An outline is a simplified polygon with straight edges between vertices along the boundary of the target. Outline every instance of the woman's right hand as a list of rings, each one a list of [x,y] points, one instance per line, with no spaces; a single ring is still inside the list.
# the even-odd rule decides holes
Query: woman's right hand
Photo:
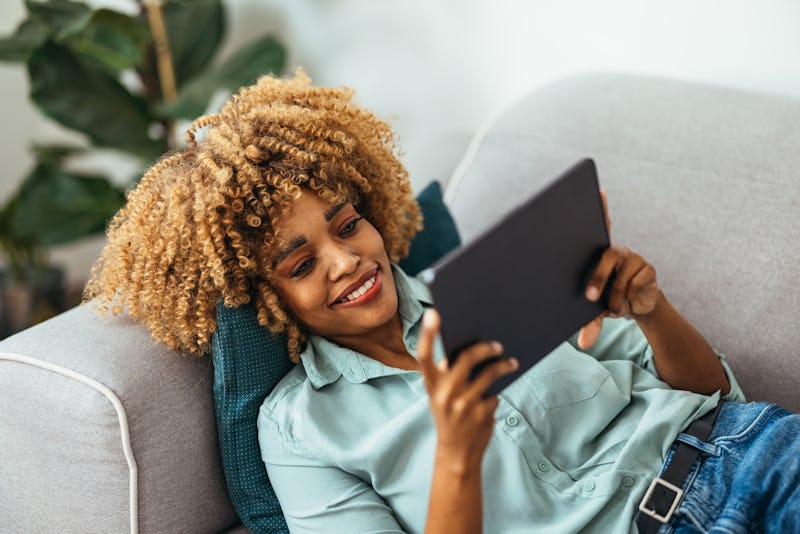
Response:
[[[439,314],[430,308],[425,312],[419,337],[417,355],[422,371],[437,432],[437,459],[445,460],[450,466],[459,470],[480,469],[481,460],[491,437],[494,423],[494,414],[499,402],[497,396],[485,396],[486,390],[496,379],[515,370],[519,365],[516,359],[504,357],[485,365],[479,374],[472,381],[469,376],[476,365],[502,354],[502,346],[497,342],[477,342],[461,352],[452,367],[448,365],[448,359],[444,358],[438,364],[434,363],[433,348],[440,326]]]

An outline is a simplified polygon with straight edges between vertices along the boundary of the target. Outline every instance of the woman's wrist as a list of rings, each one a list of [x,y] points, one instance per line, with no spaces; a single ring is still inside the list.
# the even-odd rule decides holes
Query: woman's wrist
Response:
[[[467,480],[476,476],[480,476],[482,460],[482,454],[460,449],[455,449],[442,444],[437,444],[435,455],[435,468],[449,477],[462,480]]]

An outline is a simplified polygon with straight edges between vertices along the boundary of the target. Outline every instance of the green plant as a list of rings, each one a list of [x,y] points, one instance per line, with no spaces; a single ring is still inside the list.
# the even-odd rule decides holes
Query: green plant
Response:
[[[215,93],[221,89],[232,91],[264,74],[282,72],[285,59],[283,47],[270,36],[261,37],[237,50],[223,62],[214,61],[225,33],[225,14],[221,0],[136,0],[137,15],[130,15],[106,9],[93,9],[80,2],[65,0],[25,1],[28,16],[11,36],[0,39],[0,60],[25,63],[28,72],[31,101],[47,116],[65,126],[86,135],[86,146],[34,146],[35,164],[14,196],[0,210],[0,247],[14,276],[21,279],[45,266],[47,246],[68,242],[103,230],[108,219],[122,206],[125,194],[104,175],[73,172],[74,161],[97,149],[117,150],[137,157],[143,168],[175,145],[174,126],[177,119],[192,119],[204,112]]]

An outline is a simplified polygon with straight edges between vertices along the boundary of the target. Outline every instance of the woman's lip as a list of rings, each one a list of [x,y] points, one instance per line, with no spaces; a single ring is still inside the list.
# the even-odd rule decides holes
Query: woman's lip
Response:
[[[375,277],[375,281],[372,286],[363,294],[355,299],[344,302],[338,302],[334,303],[333,307],[352,307],[364,304],[372,300],[378,296],[382,288],[382,278],[376,269],[373,275]]]
[[[343,291],[334,299],[333,304],[337,303],[348,295],[355,291],[363,286],[366,281],[375,276],[378,270],[378,267],[376,267],[365,273],[355,282],[349,286]]]

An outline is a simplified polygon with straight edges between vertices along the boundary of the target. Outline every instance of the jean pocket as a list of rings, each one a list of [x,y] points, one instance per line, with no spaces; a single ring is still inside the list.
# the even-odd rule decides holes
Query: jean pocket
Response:
[[[708,441],[713,444],[736,443],[743,443],[752,440],[767,425],[774,414],[783,410],[780,406],[768,403],[746,403],[728,402],[723,405],[718,416]]]

